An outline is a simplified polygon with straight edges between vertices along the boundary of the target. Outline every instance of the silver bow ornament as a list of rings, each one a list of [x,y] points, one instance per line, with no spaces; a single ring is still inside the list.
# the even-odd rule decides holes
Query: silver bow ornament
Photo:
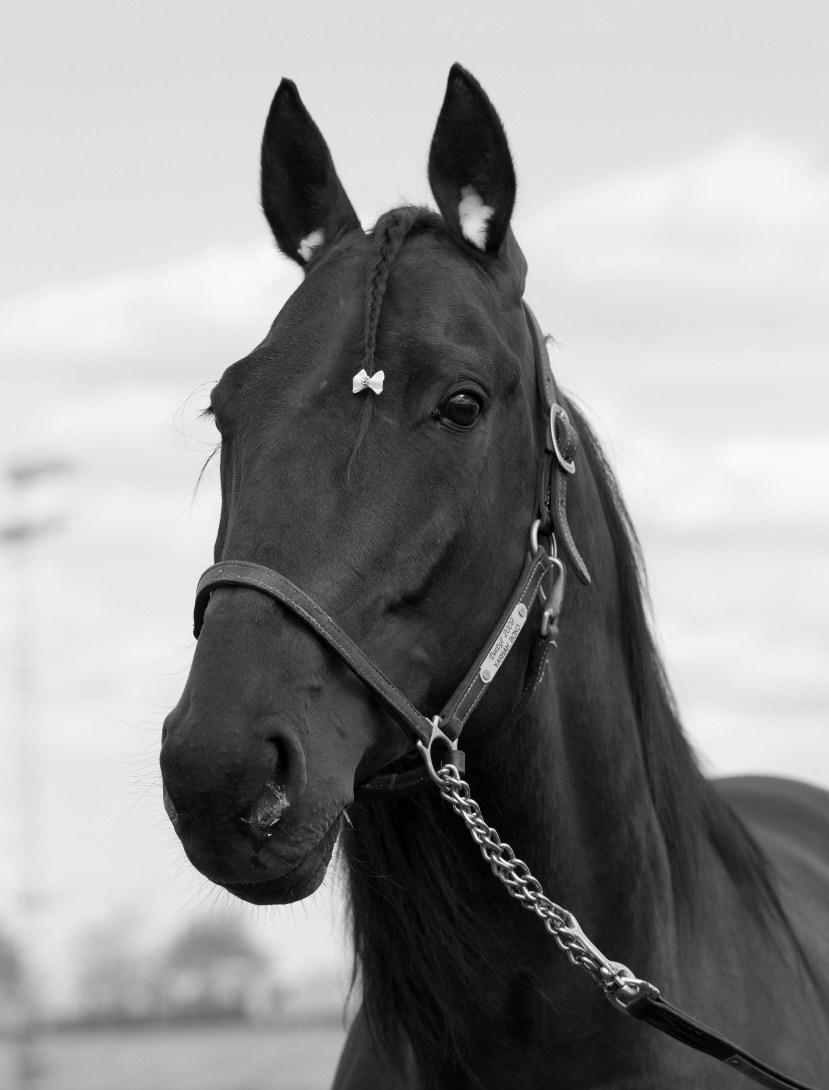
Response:
[[[352,393],[359,393],[366,389],[371,390],[375,395],[379,395],[383,391],[384,371],[380,370],[371,375],[368,374],[365,369],[361,369],[353,378]]]

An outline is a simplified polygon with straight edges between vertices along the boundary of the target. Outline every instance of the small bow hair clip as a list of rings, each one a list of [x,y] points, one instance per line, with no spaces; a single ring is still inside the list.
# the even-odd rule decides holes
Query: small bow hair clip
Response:
[[[371,375],[368,374],[365,369],[361,369],[353,378],[352,392],[356,394],[361,392],[366,389],[371,390],[375,395],[379,395],[383,391],[384,371],[380,370]]]

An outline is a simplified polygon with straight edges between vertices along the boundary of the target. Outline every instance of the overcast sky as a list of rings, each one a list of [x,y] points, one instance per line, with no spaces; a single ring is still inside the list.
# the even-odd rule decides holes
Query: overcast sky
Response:
[[[195,579],[211,559],[219,486],[210,471],[194,499],[195,481],[215,436],[198,415],[223,368],[258,342],[300,273],[275,253],[257,203],[258,145],[269,101],[282,74],[293,77],[332,149],[339,172],[366,226],[393,203],[429,201],[424,165],[449,66],[458,59],[478,75],[504,120],[520,179],[515,229],[530,263],[527,298],[560,345],[555,361],[560,380],[585,403],[620,475],[649,559],[658,630],[690,735],[710,771],[774,770],[829,785],[829,565],[829,429],[826,422],[829,327],[829,18],[825,4],[753,2],[525,4],[386,4],[236,4],[156,2],[18,6],[2,16],[0,345],[5,421],[0,446],[3,464],[46,455],[72,461],[73,474],[31,492],[34,509],[64,521],[35,551],[31,607],[38,686],[37,781],[22,798],[14,660],[17,559],[7,545],[0,594],[2,765],[0,769],[0,926],[19,920],[20,861],[34,850],[42,897],[38,923],[47,957],[61,967],[78,933],[117,912],[152,950],[189,914],[222,903],[187,865],[161,809],[157,757],[160,723],[184,682],[191,654],[190,616]],[[336,905],[324,896],[308,906],[243,914],[292,975],[337,959]],[[0,518],[8,526],[21,501],[2,480]]]

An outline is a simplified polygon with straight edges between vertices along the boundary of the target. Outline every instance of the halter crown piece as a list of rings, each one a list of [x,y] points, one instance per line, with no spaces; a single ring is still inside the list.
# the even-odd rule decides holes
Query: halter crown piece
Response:
[[[370,376],[365,369],[362,369],[354,375],[352,382],[352,392],[356,394],[362,392],[367,389],[372,391],[375,395],[379,395],[383,391],[384,375],[384,370],[379,370]]]

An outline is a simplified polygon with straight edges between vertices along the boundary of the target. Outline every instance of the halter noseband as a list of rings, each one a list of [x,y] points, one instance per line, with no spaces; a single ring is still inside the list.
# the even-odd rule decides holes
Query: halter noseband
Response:
[[[567,479],[575,471],[576,433],[559,398],[544,339],[535,316],[525,302],[524,307],[533,342],[538,392],[546,417],[544,449],[539,460],[536,516],[530,531],[530,550],[513,592],[485,645],[439,714],[430,718],[419,711],[312,597],[281,574],[266,566],[243,560],[222,561],[209,567],[199,579],[194,609],[194,634],[198,639],[211,593],[219,587],[239,586],[260,591],[288,608],[332,648],[380,699],[423,756],[430,762],[432,746],[438,741],[452,751],[452,763],[459,764],[458,740],[467,722],[518,639],[537,596],[543,603],[542,619],[528,682],[514,718],[534,688],[557,634],[557,621],[562,602],[566,569],[556,554],[555,541],[560,540],[566,556],[581,581],[589,584],[590,576],[573,540],[566,513]],[[359,785],[359,791],[368,793],[407,790],[429,779],[428,770],[419,761],[415,770],[380,772]],[[551,540],[549,553],[539,543],[540,536]],[[552,581],[545,592],[543,582],[549,575]]]

